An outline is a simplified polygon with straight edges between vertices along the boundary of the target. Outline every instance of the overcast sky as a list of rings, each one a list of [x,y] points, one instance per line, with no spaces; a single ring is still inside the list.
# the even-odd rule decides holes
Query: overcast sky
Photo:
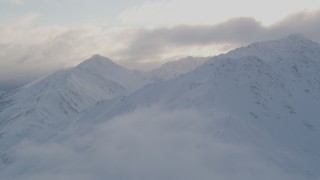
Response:
[[[255,0],[165,0],[97,0],[0,0],[0,90],[11,89],[22,83],[58,69],[73,66],[94,54],[104,55],[129,68],[149,69],[162,62],[188,56],[211,56],[257,41],[282,38],[294,33],[301,33],[312,40],[320,42],[320,0],[271,0],[267,1]]]

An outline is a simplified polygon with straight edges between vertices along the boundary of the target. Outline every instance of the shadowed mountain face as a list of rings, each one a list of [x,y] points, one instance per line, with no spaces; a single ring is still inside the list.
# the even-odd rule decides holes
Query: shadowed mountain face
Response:
[[[162,67],[163,73],[158,70],[148,73],[127,70],[100,56],[95,56],[72,69],[59,72],[25,87],[21,91],[2,97],[1,118],[1,127],[2,137],[0,146],[19,158],[12,160],[5,154],[1,154],[3,163],[11,163],[6,173],[10,177],[32,176],[34,172],[40,172],[43,167],[49,172],[59,173],[63,178],[69,172],[64,168],[57,171],[49,170],[63,161],[50,159],[38,163],[32,170],[16,171],[33,162],[29,157],[42,158],[39,154],[26,155],[15,149],[16,145],[21,146],[21,136],[32,134],[28,139],[34,141],[28,148],[35,149],[40,153],[45,153],[48,145],[58,145],[60,149],[72,150],[71,162],[87,162],[77,166],[66,161],[63,167],[71,167],[72,173],[79,173],[85,168],[88,179],[164,179],[193,179],[198,176],[204,179],[305,179],[316,179],[320,177],[320,144],[320,121],[318,120],[320,103],[320,45],[307,39],[300,35],[294,35],[284,39],[257,43],[212,58],[203,64],[190,62],[183,65],[170,64]],[[45,132],[38,129],[51,125]],[[58,155],[65,155],[66,151],[59,151]]]

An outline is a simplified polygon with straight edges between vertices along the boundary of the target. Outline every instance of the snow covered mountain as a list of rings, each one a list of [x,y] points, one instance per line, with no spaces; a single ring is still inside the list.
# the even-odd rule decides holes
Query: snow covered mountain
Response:
[[[299,35],[294,35],[280,40],[256,43],[213,58],[203,65],[191,72],[172,80],[157,83],[143,88],[125,97],[120,97],[100,104],[93,108],[81,118],[79,122],[86,122],[88,118],[93,122],[98,123],[105,122],[121,114],[127,114],[141,108],[148,108],[155,105],[163,107],[169,111],[194,108],[212,121],[209,131],[213,134],[212,139],[217,138],[223,142],[241,144],[252,148],[255,153],[257,152],[260,159],[267,166],[272,166],[290,175],[297,175],[301,179],[316,179],[320,177],[320,147],[319,143],[320,137],[320,110],[320,45]],[[229,163],[225,168],[229,167],[231,172],[236,172],[238,167],[232,168],[233,164]],[[257,173],[251,166],[243,171]],[[262,177],[251,175],[252,179]],[[168,163],[172,162],[168,158]]]
[[[65,119],[56,118],[57,128],[50,128],[50,136],[45,132],[36,133],[35,137],[45,137],[43,141],[24,144],[13,142],[17,144],[15,151],[17,155],[16,161],[6,168],[2,177],[11,177],[11,179],[38,179],[51,177],[53,179],[140,179],[217,179],[221,180],[242,179],[320,179],[320,120],[320,45],[300,35],[293,35],[283,39],[256,43],[212,58],[201,65],[182,66],[183,72],[174,64],[162,66],[163,71],[155,70],[150,74],[155,83],[150,84],[149,77],[144,77],[138,72],[125,70],[115,65],[108,75],[106,70],[113,62],[107,61],[107,66],[100,65],[100,61],[92,63],[88,60],[74,69],[79,72],[72,75],[72,91],[62,98],[64,103],[57,104],[57,96],[48,95],[41,103],[48,104],[47,110],[56,110],[53,114],[63,114]],[[47,93],[40,88],[31,91],[21,90],[18,99],[19,92],[10,96],[14,101],[7,101],[10,107],[3,108],[0,117],[9,117],[1,121],[3,137],[7,141],[0,140],[0,148],[8,147],[13,137],[22,138],[17,136],[7,136],[13,131],[24,132],[33,120],[23,120],[30,115],[25,113],[15,117],[10,117],[21,112],[36,113],[42,107],[36,107],[34,111],[29,111],[30,104],[21,107],[16,105],[19,101],[37,104],[37,98],[32,102],[28,98]],[[51,82],[42,80],[24,88],[39,86],[58,93],[63,82],[55,86],[46,83],[40,86],[41,82]],[[69,79],[62,73],[47,77],[52,79],[52,84]],[[69,117],[72,125],[62,124]],[[2,153],[2,161],[9,161]],[[183,75],[176,77],[176,71]],[[101,98],[106,100],[95,104]],[[43,118],[46,125],[49,118]]]
[[[147,84],[150,84],[156,81],[171,79],[196,68],[204,58],[189,58],[167,64],[153,71],[146,73],[135,70],[129,70],[116,64],[111,60],[99,55],[95,55],[73,68],[59,71],[53,74],[31,83],[15,91],[0,96],[0,146],[4,150],[0,155],[0,164],[6,163],[10,162],[6,151],[24,139],[39,136],[42,132],[46,132],[45,138],[56,133],[55,130],[68,126],[73,116],[77,116],[80,112],[94,105],[99,101],[111,99],[120,96],[128,95],[130,93]],[[50,134],[48,128],[52,129]]]
[[[26,118],[30,116],[40,122],[38,126],[45,126],[51,123],[48,119],[59,119],[79,112],[93,105],[97,102],[102,100],[109,99],[132,92],[146,83],[143,76],[137,72],[128,70],[116,64],[108,59],[98,55],[94,55],[89,59],[80,64],[74,68],[66,70],[62,70],[37,81],[27,85],[9,94],[5,94],[1,99],[1,116],[2,124],[16,117],[22,117]]]
[[[23,139],[22,137],[26,137],[38,131],[44,130],[48,127],[62,126],[68,122],[68,118],[78,114],[78,113],[102,100],[110,99],[121,95],[125,95],[139,88],[148,82],[140,72],[128,70],[116,64],[110,60],[99,55],[94,56],[73,68],[59,71],[55,73],[23,87],[9,94],[4,94],[0,100],[0,146],[2,150],[12,146]],[[1,153],[0,158],[3,164],[7,161],[7,157]]]

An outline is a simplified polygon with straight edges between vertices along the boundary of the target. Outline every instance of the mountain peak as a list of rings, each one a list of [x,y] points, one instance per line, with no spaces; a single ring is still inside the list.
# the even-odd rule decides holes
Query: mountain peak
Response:
[[[88,59],[79,64],[77,67],[108,67],[121,67],[121,66],[117,64],[110,59],[106,57],[102,56],[98,54],[94,54],[96,55],[93,55]]]
[[[95,54],[91,56],[90,59],[107,59],[110,60],[108,58],[103,56],[99,54]]]

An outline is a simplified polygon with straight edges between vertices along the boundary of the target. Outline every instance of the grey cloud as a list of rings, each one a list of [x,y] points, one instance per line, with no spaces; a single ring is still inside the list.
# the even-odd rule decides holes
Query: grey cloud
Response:
[[[282,36],[286,35],[290,33],[301,33],[315,41],[320,42],[320,35],[318,31],[320,27],[320,10],[316,11],[310,12],[303,12],[291,15],[280,21],[272,25],[271,29],[271,33],[275,34],[276,37]]]
[[[262,25],[257,22],[252,18],[237,18],[223,23],[211,26],[196,26],[184,25],[171,28],[165,28],[150,30],[142,30],[138,32],[136,37],[133,41],[129,47],[124,53],[128,54],[128,56],[138,57],[142,57],[152,55],[163,52],[172,48],[181,46],[208,45],[214,43],[238,43],[243,42],[252,41],[261,34],[265,30]]]
[[[121,180],[125,179],[136,180],[148,180],[152,179],[167,180],[192,180],[196,179],[209,180],[216,179],[220,180],[237,179],[241,180],[248,179],[295,179],[296,175],[290,175],[277,166],[271,166],[268,161],[260,157],[258,152],[248,144],[231,143],[225,142],[215,134],[220,127],[216,125],[220,118],[225,118],[224,116],[214,117],[206,117],[196,110],[188,109],[171,112],[155,106],[147,108],[138,109],[128,114],[120,116],[101,124],[95,125],[91,128],[92,124],[84,124],[83,129],[90,129],[90,132],[80,133],[76,130],[66,131],[63,136],[54,141],[48,141],[44,143],[32,142],[24,142],[17,147],[17,156],[15,162],[3,171],[0,175],[0,179],[25,180],[55,179],[68,180],[98,180],[106,179]]]
[[[215,25],[193,25],[195,26],[185,25],[168,28],[161,28],[149,30],[145,29],[138,32],[135,38],[129,46],[123,53],[129,57],[138,59],[165,53],[169,51],[173,51],[182,47],[195,46],[204,46],[217,45],[232,44],[236,46],[252,43],[258,41],[282,38],[291,34],[300,33],[316,41],[320,41],[320,37],[318,30],[320,27],[320,10],[312,12],[303,12],[291,15],[280,21],[270,26],[264,26],[259,22],[252,18],[237,18]]]

